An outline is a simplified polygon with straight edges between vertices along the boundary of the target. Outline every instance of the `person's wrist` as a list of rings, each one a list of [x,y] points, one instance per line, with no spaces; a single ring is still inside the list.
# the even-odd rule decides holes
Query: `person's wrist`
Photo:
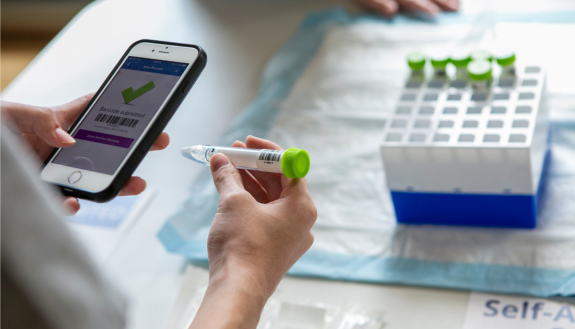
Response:
[[[236,283],[241,282],[241,286],[244,287],[252,293],[254,298],[267,300],[268,297],[272,294],[275,289],[275,285],[270,282],[270,276],[265,273],[261,267],[229,256],[227,259],[219,262],[210,263],[210,284],[219,284]]]
[[[265,284],[261,280],[260,274],[256,271],[248,267],[242,266],[237,264],[233,265],[229,263],[223,264],[214,264],[210,263],[210,277],[208,287],[200,308],[190,328],[204,328],[208,325],[215,328],[255,328],[259,320],[261,313],[269,295]]]

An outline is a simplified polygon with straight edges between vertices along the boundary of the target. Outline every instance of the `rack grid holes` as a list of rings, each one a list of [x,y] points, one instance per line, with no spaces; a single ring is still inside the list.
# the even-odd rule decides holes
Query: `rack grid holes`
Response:
[[[434,112],[434,107],[430,106],[422,106],[419,110],[419,114],[422,115],[432,115]]]
[[[514,120],[512,126],[512,128],[528,128],[529,126],[529,121],[527,120]]]
[[[476,137],[472,134],[460,134],[458,140],[458,142],[473,142],[475,138]]]
[[[403,106],[399,106],[396,111],[396,114],[403,115],[407,115],[411,114],[412,109],[411,107]]]
[[[482,110],[482,107],[478,106],[474,107],[468,107],[467,112],[467,114],[481,114]]]
[[[529,114],[533,111],[532,110],[531,106],[517,106],[515,112],[517,114]]]
[[[478,121],[474,120],[465,120],[463,123],[462,128],[477,128],[478,126]]]
[[[433,139],[434,142],[448,142],[450,137],[448,134],[442,134],[436,133]]]
[[[503,125],[503,121],[499,120],[489,120],[487,124],[487,128],[502,128],[504,124]]]
[[[409,142],[418,143],[425,142],[426,136],[425,134],[417,133],[412,133],[409,138]]]
[[[488,143],[498,143],[500,140],[500,136],[497,134],[485,134],[484,137],[483,142]]]
[[[420,129],[429,128],[431,125],[431,121],[426,119],[417,119],[419,120],[415,120],[413,127],[416,128]]]
[[[491,114],[505,114],[507,109],[505,108],[507,107],[499,106],[493,106],[491,109]]]
[[[386,142],[400,142],[402,139],[402,134],[398,133],[388,133],[386,137]]]

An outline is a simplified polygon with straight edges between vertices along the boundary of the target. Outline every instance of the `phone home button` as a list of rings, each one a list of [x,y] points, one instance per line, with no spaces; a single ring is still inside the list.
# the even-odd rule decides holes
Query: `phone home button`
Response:
[[[72,173],[71,173],[69,177],[68,178],[68,182],[71,184],[73,184],[79,181],[82,177],[82,173],[80,171],[76,171]]]

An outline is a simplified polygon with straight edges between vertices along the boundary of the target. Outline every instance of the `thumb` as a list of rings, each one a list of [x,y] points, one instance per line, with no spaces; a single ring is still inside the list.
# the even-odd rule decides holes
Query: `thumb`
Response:
[[[240,191],[245,191],[240,173],[230,162],[226,156],[222,154],[214,154],[210,160],[210,166],[215,186],[221,197],[236,193]]]
[[[21,104],[16,103],[2,102],[2,109],[3,114],[7,115],[14,127],[21,133],[26,133],[35,135],[47,144],[54,147],[67,147],[72,145],[76,142],[67,132],[63,130],[61,125],[58,120],[53,109],[46,107],[40,107]]]
[[[95,93],[91,93],[80,97],[70,102],[60,105],[53,107],[54,112],[58,120],[62,125],[64,130],[69,129],[72,124],[73,124],[83,111],[92,99]]]

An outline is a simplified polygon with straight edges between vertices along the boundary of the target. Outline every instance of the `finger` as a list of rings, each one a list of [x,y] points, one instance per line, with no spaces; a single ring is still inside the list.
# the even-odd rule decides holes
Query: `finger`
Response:
[[[245,192],[242,179],[238,169],[233,166],[225,155],[217,153],[210,158],[210,166],[215,186],[221,198],[224,198],[230,195],[240,192]]]
[[[401,8],[408,11],[418,11],[433,15],[440,13],[440,8],[436,4],[429,0],[397,0]]]
[[[433,0],[434,3],[439,6],[442,10],[447,11],[457,11],[459,7],[459,1],[457,0]]]
[[[160,135],[156,140],[150,150],[152,151],[161,150],[165,149],[169,144],[170,143],[170,139],[168,134],[164,132],[160,134]]]
[[[258,180],[251,175],[251,173],[246,170],[238,170],[242,178],[243,185],[246,191],[248,191],[254,198],[257,202],[262,203],[269,203],[270,200],[267,192],[264,188],[258,181]]]
[[[66,132],[76,120],[92,99],[95,93],[91,93],[80,97],[70,102],[60,105],[52,107],[59,122]]]
[[[77,199],[73,197],[66,197],[66,199],[64,201],[64,207],[69,216],[76,214],[80,208],[80,205]]]
[[[279,199],[283,190],[282,180],[289,180],[282,175],[275,173],[271,173],[255,171],[251,171],[251,173],[260,183],[267,192],[270,200],[271,201]],[[254,149],[264,149],[283,150],[280,146],[272,142],[259,138],[252,136],[248,136],[246,140],[246,147]],[[286,181],[285,184],[289,184],[289,181]]]
[[[146,181],[139,177],[135,176],[134,176],[130,178],[130,179],[120,192],[118,196],[129,196],[138,195],[144,191],[146,187],[147,186]]]
[[[45,107],[39,107],[15,103],[2,102],[2,113],[7,116],[16,130],[21,133],[35,134],[43,141],[47,144],[53,147],[67,147],[72,145],[76,142],[67,132],[63,130],[61,125],[58,120],[53,109]]]
[[[246,170],[240,169],[239,172],[242,178],[243,184],[245,189],[255,198],[257,202],[262,203],[268,203],[270,200],[267,192],[263,186],[259,182],[250,172]],[[246,145],[242,142],[237,140],[230,146],[238,148],[246,148]]]
[[[362,7],[366,9],[377,13],[386,16],[390,16],[394,15],[397,11],[399,7],[396,0],[356,0],[356,2]]]
[[[242,148],[246,148],[246,144],[243,143],[243,142],[236,140],[237,141],[233,142],[231,146],[234,147]]]

